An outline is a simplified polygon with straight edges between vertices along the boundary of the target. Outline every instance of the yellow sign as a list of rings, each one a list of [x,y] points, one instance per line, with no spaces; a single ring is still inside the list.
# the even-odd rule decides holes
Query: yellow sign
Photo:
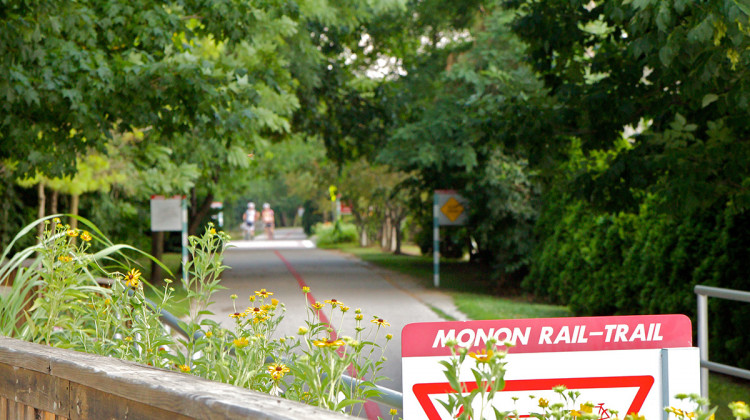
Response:
[[[455,222],[458,217],[464,212],[464,208],[459,201],[452,197],[450,197],[446,202],[440,209],[443,214],[452,222]]]

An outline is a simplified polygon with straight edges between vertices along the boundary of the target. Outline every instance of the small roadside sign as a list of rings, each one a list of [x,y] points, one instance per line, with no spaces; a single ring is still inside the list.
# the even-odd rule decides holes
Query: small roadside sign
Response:
[[[681,405],[673,396],[679,393],[699,393],[700,376],[698,349],[692,346],[692,330],[689,318],[683,315],[646,315],[637,316],[555,318],[409,324],[402,330],[402,350],[404,405],[404,418],[437,420],[453,418],[439,401],[447,401],[448,394],[454,392],[443,372],[441,361],[450,360],[450,349],[445,345],[450,339],[471,351],[484,350],[487,339],[493,338],[501,343],[507,341],[515,344],[508,350],[504,389],[492,400],[492,405],[500,411],[518,410],[520,417],[526,418],[543,411],[538,405],[540,397],[552,403],[563,402],[551,388],[562,385],[581,394],[576,406],[567,409],[579,409],[579,404],[591,402],[602,420],[607,418],[615,409],[621,418],[634,411],[650,419],[665,418],[663,407]],[[478,387],[471,370],[475,359],[467,358],[461,369],[459,381],[467,393]]]
[[[155,232],[160,231],[181,231],[183,227],[183,221],[182,196],[167,197],[154,195],[156,196],[151,196],[150,204],[151,226],[151,230]]]
[[[438,215],[438,222],[440,226],[458,226],[466,224],[468,220],[467,211],[468,201],[454,190],[435,190],[435,198],[436,204],[439,210]]]

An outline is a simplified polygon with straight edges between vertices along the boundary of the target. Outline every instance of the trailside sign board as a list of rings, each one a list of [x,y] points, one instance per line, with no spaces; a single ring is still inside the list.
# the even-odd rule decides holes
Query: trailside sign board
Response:
[[[692,330],[689,318],[683,315],[631,316],[528,319],[408,324],[402,331],[402,345],[404,418],[411,420],[423,419],[436,420],[453,418],[438,401],[447,401],[447,394],[453,391],[443,373],[444,367],[438,362],[450,359],[450,351],[445,342],[452,340],[473,352],[484,348],[487,340],[494,337],[499,343],[507,341],[513,343],[506,357],[506,385],[491,404],[500,411],[518,410],[521,417],[526,418],[532,413],[542,413],[538,405],[539,398],[544,398],[552,404],[563,401],[551,388],[561,385],[581,393],[576,405],[566,407],[578,410],[581,403],[592,402],[601,419],[608,419],[612,410],[617,410],[621,419],[630,412],[637,412],[649,419],[665,418],[663,408],[667,406],[680,407],[680,402],[673,397],[679,393],[700,393],[700,374],[698,349],[692,347]],[[476,366],[474,359],[467,357],[459,378],[469,391],[478,387],[470,368]]]
[[[181,231],[183,228],[182,196],[177,196],[166,198],[162,196],[152,196],[150,201],[151,231]]]
[[[462,196],[453,190],[435,190],[435,205],[438,210],[436,214],[439,226],[458,226],[466,224],[468,218],[466,209],[468,205],[467,200]]]

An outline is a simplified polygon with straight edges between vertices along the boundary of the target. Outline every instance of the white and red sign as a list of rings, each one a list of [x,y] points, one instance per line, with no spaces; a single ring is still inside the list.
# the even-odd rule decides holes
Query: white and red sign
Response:
[[[454,392],[443,373],[444,367],[438,363],[451,357],[451,351],[445,344],[450,340],[472,351],[483,349],[490,338],[515,344],[508,350],[504,390],[493,400],[492,405],[500,411],[517,410],[522,418],[543,411],[538,406],[539,397],[552,403],[563,402],[551,388],[561,385],[581,393],[577,404],[591,402],[602,419],[607,419],[612,410],[617,410],[621,418],[634,411],[653,419],[661,418],[664,406],[680,404],[672,398],[676,393],[697,393],[699,389],[699,369],[698,348],[692,348],[692,331],[690,320],[682,315],[633,316],[529,319],[408,324],[402,332],[404,418],[437,420],[453,418],[438,401],[447,401],[447,394]],[[468,357],[461,369],[459,380],[469,393],[478,386],[470,368],[476,363]],[[567,408],[579,409],[578,405]]]

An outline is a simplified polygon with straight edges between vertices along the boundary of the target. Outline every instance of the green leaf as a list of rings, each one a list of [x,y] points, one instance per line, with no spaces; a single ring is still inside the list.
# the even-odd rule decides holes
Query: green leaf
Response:
[[[719,99],[718,95],[711,93],[712,94],[707,94],[703,97],[702,102],[702,108],[704,108]]]
[[[741,11],[747,15],[750,15],[750,0],[732,0],[735,4]]]

